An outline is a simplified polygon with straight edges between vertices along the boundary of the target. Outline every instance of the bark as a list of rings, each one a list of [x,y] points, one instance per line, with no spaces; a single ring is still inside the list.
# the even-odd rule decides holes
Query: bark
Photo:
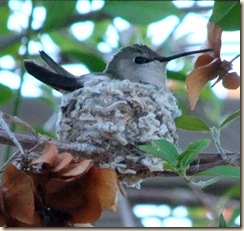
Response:
[[[33,148],[32,152],[35,151],[35,153],[41,152],[43,148],[46,141],[50,141],[55,144],[58,149],[60,153],[63,152],[69,152],[74,155],[80,157],[92,159],[96,165],[97,164],[106,161],[109,159],[104,150],[100,150],[95,147],[88,147],[84,145],[76,143],[68,143],[59,141],[43,135],[39,135],[38,140],[35,136],[14,133],[13,134],[18,141],[25,150],[29,150]],[[227,165],[232,164],[230,165],[239,166],[240,160],[240,154],[235,152],[227,153],[228,159],[233,162],[223,160],[219,153],[200,153],[198,157],[194,160],[187,172],[188,175],[194,175],[202,171],[216,166]],[[176,176],[176,174],[171,172],[165,171],[154,171],[152,172],[140,163],[132,165],[129,163],[129,159],[125,159],[125,164],[128,164],[132,168],[139,174],[141,178],[146,178],[160,176]],[[5,131],[0,130],[0,144],[10,145],[14,146],[13,142]],[[128,176],[127,174],[119,174],[119,177],[122,179]]]

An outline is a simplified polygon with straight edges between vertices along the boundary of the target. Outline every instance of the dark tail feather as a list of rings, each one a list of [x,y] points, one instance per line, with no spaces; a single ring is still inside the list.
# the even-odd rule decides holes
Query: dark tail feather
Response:
[[[45,61],[47,65],[57,73],[61,75],[62,75],[73,78],[74,76],[70,73],[67,71],[57,63],[49,56],[43,51],[39,51],[41,58]]]
[[[28,73],[32,75],[39,80],[44,83],[52,87],[57,90],[72,91],[83,87],[82,83],[80,82],[78,78],[72,77],[68,77],[64,75],[58,74],[49,70],[49,69],[39,64],[38,64],[31,60],[25,60],[24,63],[26,69]]]

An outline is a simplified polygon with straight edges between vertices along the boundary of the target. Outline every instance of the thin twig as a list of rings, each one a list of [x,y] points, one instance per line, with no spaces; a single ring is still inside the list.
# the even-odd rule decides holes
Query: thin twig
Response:
[[[8,135],[11,140],[19,150],[22,156],[26,156],[26,154],[20,143],[16,137],[15,137],[13,132],[12,132],[7,124],[4,120],[4,118],[3,120],[4,115],[1,111],[0,114],[0,126]]]
[[[10,156],[10,157],[0,168],[0,173],[3,173],[7,164],[11,162],[19,156],[20,152],[18,149],[14,154]]]
[[[6,120],[17,123],[22,126],[24,126],[22,127],[30,131],[34,136],[34,138],[35,136],[37,140],[38,138],[38,134],[36,130],[34,129],[27,123],[16,116],[13,116],[3,112],[1,112],[3,118]]]

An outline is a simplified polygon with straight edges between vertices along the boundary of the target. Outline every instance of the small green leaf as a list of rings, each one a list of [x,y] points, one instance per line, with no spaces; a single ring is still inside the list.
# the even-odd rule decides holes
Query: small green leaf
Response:
[[[222,177],[235,178],[240,179],[240,167],[228,166],[217,166],[212,168],[211,168],[201,172],[195,175],[196,176],[215,176]]]
[[[195,141],[189,145],[185,151],[180,155],[178,159],[179,159],[180,164],[182,168],[185,168],[189,166],[192,162],[199,154],[199,153],[209,145],[211,141],[210,139],[201,139],[196,141]]]
[[[162,152],[164,152],[164,157],[166,157],[166,159],[167,159],[169,163],[173,163],[177,161],[179,154],[178,150],[177,149],[174,144],[173,144],[170,142],[166,140],[160,139],[162,140],[154,140],[153,143],[154,144],[158,147],[159,147]]]
[[[13,95],[13,94],[12,90],[8,87],[4,85],[0,84],[0,104],[3,104],[11,100],[11,99]]]
[[[183,115],[175,119],[176,124],[177,128],[184,129],[184,130],[197,131],[208,131],[209,133],[210,129],[209,126],[202,120],[197,117],[193,116]]]
[[[213,8],[213,12],[209,20],[211,22],[213,22],[220,26],[223,30],[231,31],[236,30],[240,30],[240,25],[241,17],[240,12],[241,14],[240,2],[238,1],[215,1],[214,7]]]
[[[219,217],[219,226],[217,227],[223,228],[227,227],[226,222],[223,216],[222,211]]]
[[[239,110],[235,112],[229,116],[224,120],[220,126],[220,128],[222,128],[235,119],[240,116],[240,110]]]
[[[164,162],[166,163],[163,163],[163,170],[166,171],[175,172],[175,167],[168,163],[168,162]]]
[[[145,151],[154,155],[161,158],[166,161],[171,165],[175,167],[177,165],[177,161],[179,154],[176,147],[173,144],[166,140],[155,140],[151,143],[153,143],[153,146],[147,145],[141,145],[140,144],[139,149]]]

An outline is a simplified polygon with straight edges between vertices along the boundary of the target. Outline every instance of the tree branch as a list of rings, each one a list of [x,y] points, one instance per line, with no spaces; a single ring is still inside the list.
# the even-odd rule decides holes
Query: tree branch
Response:
[[[102,149],[98,149],[97,147],[89,147],[83,144],[75,143],[68,143],[59,141],[46,136],[39,135],[38,141],[34,136],[12,133],[25,150],[29,150],[36,146],[35,153],[43,151],[44,144],[46,141],[50,141],[55,144],[58,149],[60,153],[63,152],[69,152],[73,155],[94,160],[95,165],[100,165],[98,164],[111,161],[106,154],[106,151]],[[193,175],[198,173],[204,170],[217,166],[225,165],[230,164],[223,160],[219,153],[201,153],[193,163],[186,173],[189,175]],[[176,174],[172,172],[164,171],[151,171],[143,164],[138,162],[134,162],[129,159],[124,159],[123,164],[125,164],[136,171],[136,174],[124,174],[118,173],[120,179],[125,179],[129,177],[136,178],[139,176],[142,178],[146,178],[160,176],[176,176]],[[0,143],[7,145],[14,145],[13,141],[11,140],[6,132],[0,129]],[[232,166],[239,166],[240,158],[240,154],[235,152],[231,152],[226,155],[233,160]]]

